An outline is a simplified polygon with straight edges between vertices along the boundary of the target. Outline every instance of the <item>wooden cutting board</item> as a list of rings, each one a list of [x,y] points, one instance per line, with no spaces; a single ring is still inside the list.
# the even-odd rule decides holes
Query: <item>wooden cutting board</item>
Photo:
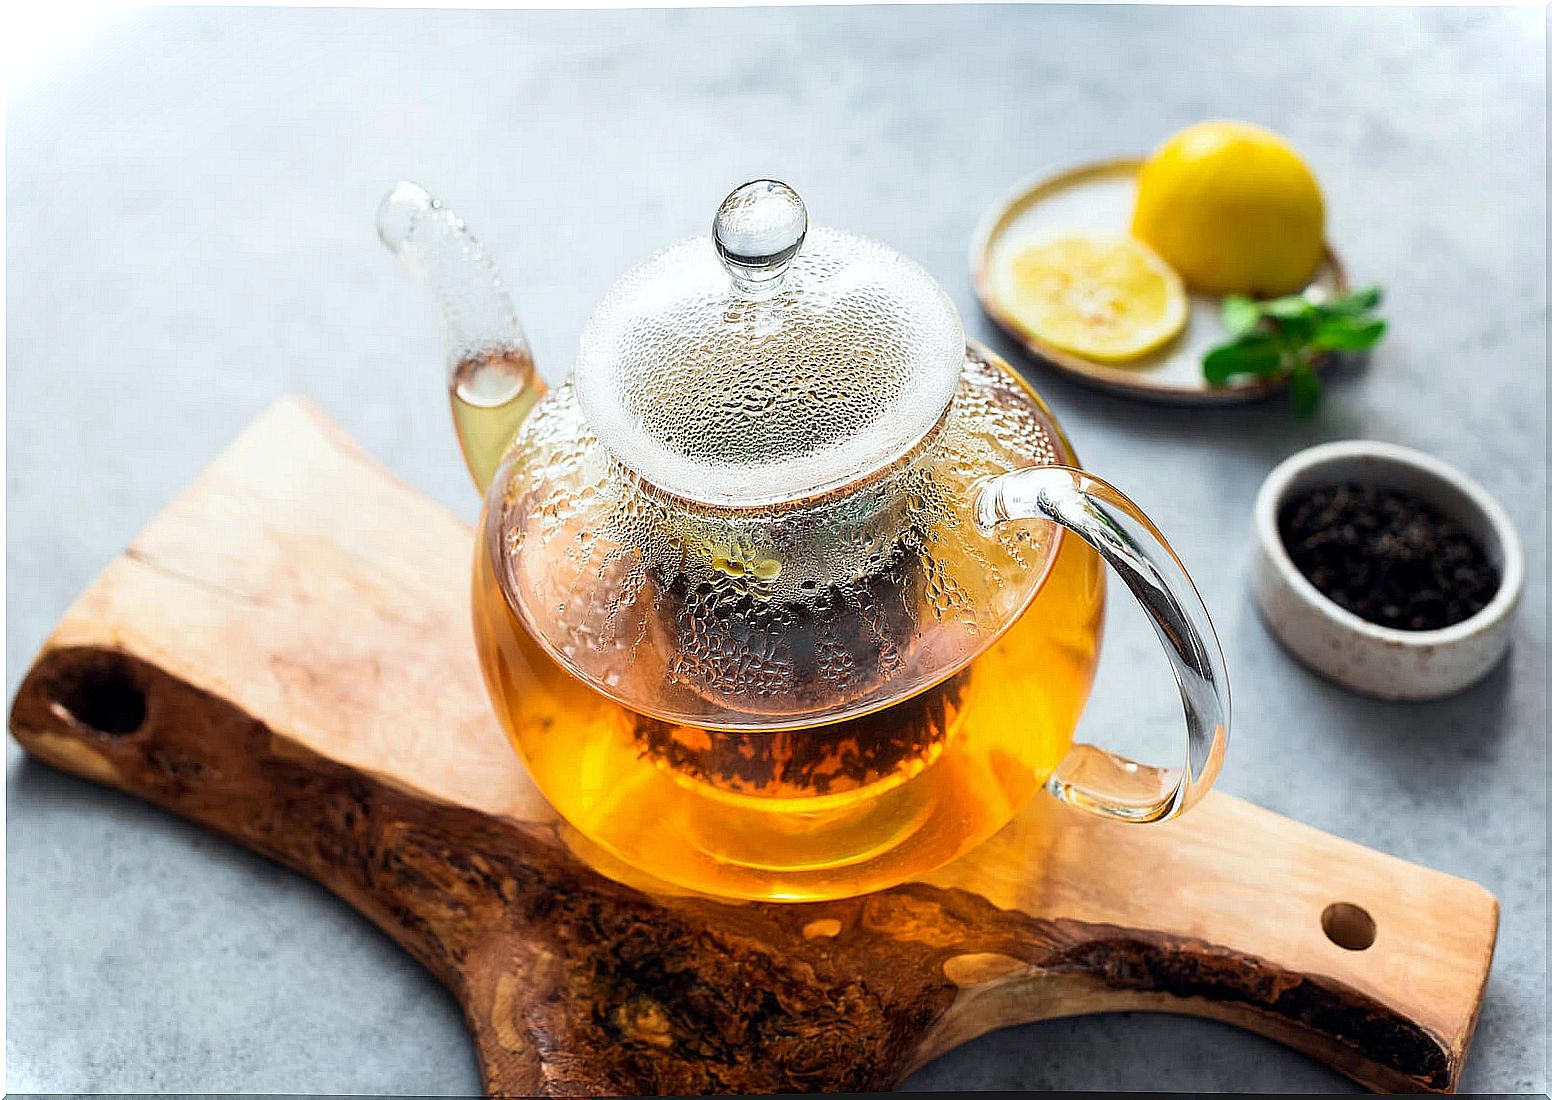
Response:
[[[1214,1018],[1273,1037],[1376,1089],[1450,1091],[1457,1086],[1494,949],[1498,903],[1482,887],[1363,848],[1218,793],[1173,824],[1127,827],[1076,814],[1043,797],[991,842],[930,877],[861,899],[803,905],[729,904],[642,884],[595,853],[602,875],[576,854],[585,846],[548,810],[487,711],[466,617],[471,531],[375,465],[306,401],[277,404],[154,521],[71,608],[39,655],[13,703],[11,731],[40,760],[157,803],[320,881],[386,931],[450,987],[463,1006],[489,1092],[499,1094],[783,1092],[888,1089],[935,1055],[988,1030],[1025,1021],[1110,1010],[1158,1010]]]

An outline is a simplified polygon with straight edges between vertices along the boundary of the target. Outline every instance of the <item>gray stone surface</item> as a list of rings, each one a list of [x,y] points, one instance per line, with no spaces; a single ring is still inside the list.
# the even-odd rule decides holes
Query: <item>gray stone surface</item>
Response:
[[[1465,1085],[1475,1091],[1538,1092],[1546,1088],[1546,681],[1545,12],[957,7],[576,13],[164,10],[125,15],[89,29],[15,87],[9,116],[7,692],[59,614],[138,529],[270,400],[293,390],[312,395],[397,473],[471,518],[475,509],[446,425],[433,318],[372,235],[374,203],[396,178],[419,178],[467,216],[508,271],[546,374],[560,377],[588,308],[618,271],[658,246],[703,228],[728,185],[772,173],[800,187],[816,219],[881,237],[920,259],[946,283],[975,335],[992,336],[969,289],[965,245],[978,213],[1016,180],[1044,167],[1146,149],[1173,128],[1207,116],[1242,116],[1275,126],[1309,155],[1328,191],[1332,232],[1357,279],[1384,283],[1394,332],[1367,369],[1338,378],[1318,419],[1298,424],[1276,403],[1213,411],[1158,409],[1086,391],[1031,368],[1089,464],[1132,492],[1174,538],[1217,615],[1231,661],[1239,721],[1222,788],[1329,831],[1485,883],[1503,902],[1502,936]],[[321,889],[136,802],[25,762],[8,750],[8,1063],[11,1089],[469,1094],[479,1083],[453,1001],[382,936]],[[1278,649],[1252,609],[1245,576],[1249,503],[1269,466],[1299,446],[1349,436],[1420,445],[1490,485],[1522,526],[1531,575],[1510,661],[1475,690],[1436,705],[1389,705],[1354,697],[1307,674]],[[1046,1023],[984,1037],[919,1072],[915,1087],[1338,1091],[1341,1078],[1274,1044],[1210,1023],[1136,1015]],[[1085,736],[1159,758],[1171,751],[1176,704],[1141,617],[1118,606]]]

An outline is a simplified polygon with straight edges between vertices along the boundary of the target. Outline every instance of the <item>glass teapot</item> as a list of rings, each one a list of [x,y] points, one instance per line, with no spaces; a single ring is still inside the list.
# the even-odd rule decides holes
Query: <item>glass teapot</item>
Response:
[[[622,276],[586,323],[571,378],[546,393],[511,303],[487,257],[459,219],[415,184],[399,184],[379,208],[379,236],[427,283],[443,310],[454,419],[469,468],[485,499],[474,555],[473,612],[477,648],[494,709],[544,795],[584,838],[630,869],[686,889],[751,899],[802,900],[860,894],[930,871],[993,834],[1039,789],[1086,811],[1133,823],[1168,820],[1197,801],[1215,779],[1228,737],[1229,699],[1220,646],[1198,594],[1162,535],[1122,493],[1079,468],[1071,446],[1042,401],[1004,362],[966,339],[953,302],[921,266],[876,242],[809,222],[803,202],[785,183],[762,179],[736,188],[717,209],[710,234],[676,244]],[[1186,759],[1177,768],[1149,768],[1072,739],[1098,658],[1107,562],[1151,616],[1185,703]]]

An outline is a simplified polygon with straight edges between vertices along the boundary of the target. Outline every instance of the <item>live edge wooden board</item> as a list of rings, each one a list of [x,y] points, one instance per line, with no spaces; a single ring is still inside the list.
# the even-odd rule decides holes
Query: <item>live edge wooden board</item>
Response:
[[[154,802],[320,881],[388,933],[441,979],[461,1001],[491,1094],[680,1094],[887,1089],[936,1055],[988,1030],[1035,1019],[1117,1010],[1155,1010],[1211,1017],[1297,1047],[1373,1089],[1451,1091],[1457,1086],[1493,953],[1498,904],[1483,888],[1343,841],[1221,794],[1174,823],[1142,827],[1100,823],[1039,797],[1013,825],[966,858],[925,879],[861,899],[797,906],[724,903],[621,882],[620,868],[593,869],[532,785],[487,710],[467,622],[468,528],[376,466],[307,402],[278,403],[142,533],[65,615],[20,688],[10,717],[13,734],[37,759]],[[1335,902],[1364,909],[1375,925],[1372,946],[1350,951],[1332,940],[1362,941],[1363,919]]]

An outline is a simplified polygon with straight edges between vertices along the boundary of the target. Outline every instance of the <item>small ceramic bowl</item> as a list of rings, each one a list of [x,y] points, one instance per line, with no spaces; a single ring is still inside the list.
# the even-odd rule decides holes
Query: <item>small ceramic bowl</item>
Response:
[[[1268,624],[1285,647],[1307,666],[1350,689],[1393,701],[1434,699],[1460,691],[1484,677],[1505,654],[1510,640],[1510,622],[1523,587],[1524,559],[1519,539],[1505,511],[1477,482],[1442,461],[1412,449],[1377,442],[1353,441],[1324,444],[1296,453],[1273,470],[1262,485],[1255,504],[1252,580],[1256,597]],[[1479,541],[1500,574],[1500,586],[1491,601],[1476,614],[1453,626],[1431,631],[1407,631],[1372,624],[1328,599],[1294,566],[1277,531],[1277,514],[1284,501],[1301,490],[1345,482],[1408,491],[1463,525]]]

